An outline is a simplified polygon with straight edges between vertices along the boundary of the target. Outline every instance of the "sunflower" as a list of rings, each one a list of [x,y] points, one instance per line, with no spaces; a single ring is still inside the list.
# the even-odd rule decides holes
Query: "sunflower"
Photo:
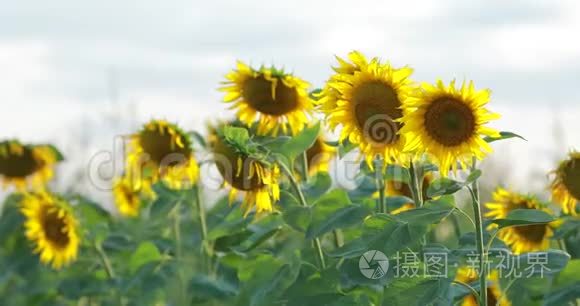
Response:
[[[239,191],[245,194],[241,207],[246,217],[254,208],[257,214],[267,213],[273,211],[275,202],[279,200],[280,194],[278,179],[280,175],[280,169],[275,165],[267,165],[246,153],[240,151],[228,143],[215,127],[210,127],[210,130],[208,142],[213,152],[216,162],[217,168],[224,180],[224,184],[230,185],[229,203],[233,203]]]
[[[62,160],[62,156],[54,147],[47,145],[24,145],[16,140],[0,142],[0,182],[5,187],[9,185],[14,185],[17,189],[22,191],[26,189],[27,185],[35,189],[43,189],[46,184],[53,176],[55,164]]]
[[[231,109],[237,109],[237,116],[245,125],[252,126],[257,117],[257,133],[261,135],[277,135],[280,128],[285,134],[289,127],[291,134],[296,134],[304,127],[313,108],[313,103],[308,94],[309,84],[300,78],[273,67],[269,68],[261,67],[258,71],[240,61],[238,61],[236,69],[226,75],[227,80],[219,90],[226,92],[224,102],[233,103]]]
[[[416,91],[415,96],[407,100],[405,107],[407,111],[403,120],[406,124],[403,128],[402,133],[409,135],[411,146],[421,152],[427,153],[440,167],[442,176],[447,176],[449,169],[457,170],[457,161],[464,169],[467,162],[471,161],[473,156],[482,159],[487,153],[491,152],[491,147],[481,136],[499,137],[499,133],[494,129],[484,126],[491,120],[496,119],[500,116],[490,112],[483,107],[488,103],[490,96],[490,90],[475,90],[473,82],[463,82],[461,88],[457,89],[453,80],[447,87],[440,79],[435,86],[426,83],[422,85],[421,90]]]
[[[21,210],[26,219],[24,225],[26,238],[35,244],[34,252],[39,253],[41,262],[48,265],[50,264],[55,270],[60,268],[76,259],[79,247],[78,223],[69,204],[59,196],[44,191],[37,193],[26,193],[22,201]]]
[[[409,183],[402,180],[396,179],[390,179],[385,181],[385,194],[388,196],[403,196],[412,199],[413,195]],[[423,177],[422,188],[422,193],[423,199],[428,200],[427,191],[429,186],[433,180],[433,174],[428,173]],[[415,204],[411,202],[404,204],[400,207],[391,212],[391,214],[395,214],[415,208]]]
[[[199,171],[198,165],[193,154],[190,137],[183,131],[175,125],[163,120],[153,120],[143,126],[141,131],[131,136],[130,147],[130,151],[127,158],[128,168],[128,175],[131,180],[135,182],[134,189],[148,188],[149,183],[155,183],[160,180],[166,184],[169,188],[176,189],[180,189],[196,183],[198,179]]]
[[[318,172],[329,172],[329,165],[333,158],[336,153],[336,149],[333,147],[327,144],[323,136],[319,136],[315,141],[311,147],[306,151],[306,156],[308,163],[308,171],[311,176]]]
[[[155,197],[155,195],[149,184],[143,184],[144,189],[138,190],[135,187],[136,184],[127,177],[122,177],[117,179],[116,179],[113,185],[113,190],[114,202],[120,214],[127,217],[134,217],[138,216],[140,211],[143,200],[143,198],[148,198],[150,199]]]
[[[549,248],[549,239],[553,234],[555,224],[536,224],[503,228],[498,234],[498,237],[508,245],[510,246],[514,253],[519,254],[529,252],[545,250]],[[493,194],[493,201],[485,204],[489,211],[484,216],[496,219],[506,218],[511,211],[517,209],[536,209],[545,211],[551,214],[550,210],[543,207],[535,197],[514,193],[500,187]],[[497,226],[493,224],[489,228],[494,228]]]
[[[369,64],[369,62],[363,54],[358,51],[351,51],[348,55],[348,60],[335,56],[335,57],[339,64],[337,67],[331,67],[337,74],[332,75],[322,91],[315,94],[317,104],[321,106],[321,110],[326,111],[332,111],[337,107],[337,103],[340,97],[340,92],[329,85],[333,81],[339,80],[341,75],[352,75],[356,72],[366,68]],[[376,62],[379,60],[375,57],[370,62]]]
[[[570,154],[568,159],[560,163],[558,169],[554,170],[555,177],[551,185],[552,193],[552,200],[561,205],[562,209],[565,214],[577,215],[576,206],[579,201],[580,203],[580,152],[573,151]]]
[[[510,306],[512,305],[505,294],[503,294],[499,283],[498,275],[498,271],[493,271],[489,274],[488,279],[489,283],[487,289],[487,304],[490,306]],[[478,280],[478,273],[474,269],[466,267],[460,267],[457,271],[456,275],[455,280],[463,283],[468,284],[472,283]],[[463,299],[461,303],[462,306],[480,306],[475,296],[471,294],[467,294]]]
[[[343,60],[339,60],[341,66],[334,69],[338,72],[330,78],[320,94],[321,111],[325,114],[330,127],[333,131],[340,125],[342,129],[339,140],[343,141],[348,139],[352,143],[358,145],[365,157],[368,164],[372,167],[372,160],[381,155],[388,162],[394,162],[401,159],[401,153],[405,150],[407,141],[405,137],[398,132],[402,126],[400,120],[403,116],[402,106],[412,90],[412,82],[409,78],[412,72],[411,68],[406,67],[397,69],[388,64],[383,64],[375,58],[369,62],[359,52],[353,52],[348,57],[354,62],[350,65]]]

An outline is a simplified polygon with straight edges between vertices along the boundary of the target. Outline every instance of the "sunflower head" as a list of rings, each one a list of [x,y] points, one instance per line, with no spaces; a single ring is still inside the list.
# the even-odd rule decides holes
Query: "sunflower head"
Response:
[[[534,224],[504,228],[499,232],[498,237],[508,245],[509,245],[515,254],[519,254],[529,252],[546,250],[549,246],[549,239],[553,234],[553,228],[556,224]],[[543,206],[535,197],[514,193],[500,187],[493,194],[493,201],[485,204],[488,210],[485,216],[494,219],[499,219],[506,218],[510,212],[516,209],[536,209],[545,211],[551,214],[551,211]],[[490,225],[491,228],[497,225]]]
[[[43,189],[46,184],[52,177],[54,173],[54,167],[56,163],[62,160],[62,155],[53,146],[47,145],[24,145],[16,140],[0,142],[0,183],[5,186],[13,185],[19,190],[25,190],[28,185],[35,189]]]
[[[408,110],[403,120],[406,124],[402,131],[411,138],[413,148],[422,153],[427,153],[432,160],[440,166],[442,175],[446,176],[451,168],[456,171],[458,162],[464,169],[466,164],[474,156],[481,160],[489,152],[491,152],[491,148],[482,136],[499,137],[499,133],[485,125],[492,119],[498,119],[498,115],[490,112],[483,107],[488,103],[490,96],[490,90],[475,90],[473,82],[468,83],[464,82],[460,88],[455,88],[455,80],[446,87],[440,79],[435,86],[428,84],[423,84],[421,90],[416,91],[414,96],[408,100],[404,107]]]
[[[41,192],[37,193],[28,193],[24,195],[21,206],[21,211],[26,219],[24,225],[26,238],[35,245],[34,251],[40,254],[40,259],[43,264],[49,264],[55,269],[59,269],[65,265],[75,260],[77,256],[80,241],[78,231],[78,223],[69,204],[65,200],[58,196],[47,192]]]
[[[113,192],[114,202],[120,214],[126,217],[136,217],[139,215],[144,199],[151,199],[155,198],[155,195],[149,184],[143,184],[143,189],[136,188],[136,184],[127,177],[122,177],[117,179],[116,179],[113,185]]]
[[[193,153],[191,141],[189,135],[175,125],[163,120],[153,120],[143,126],[141,131],[131,136],[130,149],[127,160],[129,172],[128,175],[132,181],[139,182],[144,186],[147,182],[154,183],[160,180],[165,183],[169,188],[178,189],[197,183],[199,172],[198,166]],[[135,188],[140,189],[139,184],[135,184]]]
[[[269,68],[263,67],[257,70],[239,61],[236,69],[226,75],[227,81],[223,82],[223,87],[219,89],[225,92],[224,102],[233,103],[231,109],[237,109],[238,118],[249,127],[257,120],[257,132],[261,135],[277,135],[280,128],[285,133],[289,129],[292,134],[297,134],[308,121],[308,116],[313,108],[313,103],[308,94],[309,84],[296,76],[284,72],[273,67]]]
[[[354,52],[349,55],[352,63],[339,59],[340,66],[334,69],[337,73],[330,78],[320,94],[321,109],[327,118],[330,128],[334,130],[340,125],[342,129],[340,136],[340,141],[349,140],[352,144],[357,144],[366,158],[368,165],[372,167],[372,160],[379,156],[390,162],[398,161],[407,144],[406,138],[398,132],[402,127],[401,119],[403,115],[402,107],[412,90],[412,82],[409,78],[413,70],[407,67],[398,69],[393,67],[388,63],[384,64],[375,58],[368,62],[362,54]]]
[[[494,270],[488,276],[488,280],[490,283],[487,288],[488,306],[510,306],[512,305],[508,298],[502,291],[500,285],[498,276],[498,272]],[[460,267],[457,271],[456,275],[455,280],[463,283],[468,284],[472,283],[478,280],[479,277],[478,272],[471,268],[467,267]],[[464,297],[461,303],[462,306],[479,306],[479,303],[474,295],[470,294]]]
[[[308,170],[310,175],[313,175],[318,172],[328,172],[330,163],[335,155],[337,150],[333,147],[327,144],[323,136],[319,136],[315,141],[311,147],[306,151],[306,156],[308,163]]]
[[[580,202],[580,152],[575,151],[570,153],[568,159],[561,162],[558,168],[554,172],[554,179],[551,184],[552,194],[552,200],[562,206],[562,211],[566,214],[577,215],[576,205]]]
[[[233,202],[238,192],[244,193],[244,199],[242,203],[242,208],[247,216],[254,208],[257,214],[265,213],[273,211],[275,202],[279,199],[280,194],[278,180],[280,173],[279,168],[275,165],[267,164],[259,160],[248,152],[244,152],[229,143],[221,133],[221,129],[219,127],[210,129],[209,143],[214,155],[217,168],[224,180],[224,183],[231,187],[230,194],[230,203]]]

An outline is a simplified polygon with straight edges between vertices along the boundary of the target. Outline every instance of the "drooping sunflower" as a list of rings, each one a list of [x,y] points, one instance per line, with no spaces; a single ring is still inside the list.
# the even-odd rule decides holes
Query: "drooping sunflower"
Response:
[[[252,126],[257,119],[257,134],[262,135],[276,135],[280,129],[286,134],[288,129],[292,134],[296,134],[303,129],[313,108],[313,103],[308,94],[309,83],[291,74],[286,73],[273,67],[269,68],[263,67],[256,70],[238,60],[236,69],[226,75],[227,80],[219,90],[226,92],[224,99],[225,103],[233,103],[231,109],[237,109],[237,116],[245,125]]]
[[[130,146],[130,150],[127,157],[127,162],[128,170],[127,175],[132,182],[135,182],[134,189],[147,188],[148,183],[155,183],[160,180],[170,188],[175,189],[180,189],[194,184],[198,181],[199,171],[198,165],[193,153],[191,140],[188,134],[183,131],[175,125],[163,120],[151,120],[137,133],[131,136]]]
[[[224,180],[224,184],[230,185],[229,202],[233,203],[238,193],[243,193],[244,197],[241,208],[246,216],[254,209],[257,215],[274,211],[274,204],[280,199],[280,191],[278,183],[278,179],[280,176],[280,171],[277,165],[268,165],[260,161],[244,152],[240,151],[229,143],[219,132],[219,127],[210,127],[208,141],[213,153],[217,168]]]
[[[536,224],[503,228],[498,234],[498,237],[508,245],[515,254],[545,250],[549,248],[549,239],[553,234],[553,229],[556,223],[551,224]],[[511,211],[517,209],[535,209],[542,210],[551,214],[550,210],[542,206],[540,202],[535,197],[511,192],[499,186],[493,194],[493,201],[485,204],[489,211],[484,216],[495,219],[506,218]],[[494,228],[498,225],[492,224],[489,228]]]
[[[481,159],[492,150],[488,143],[481,136],[499,137],[499,132],[485,125],[490,121],[499,118],[498,114],[489,112],[484,106],[488,103],[490,96],[490,90],[475,90],[473,82],[463,82],[461,88],[456,88],[454,80],[447,86],[439,79],[436,85],[424,83],[414,96],[407,100],[405,107],[407,111],[403,120],[405,124],[402,132],[410,137],[413,148],[417,148],[418,153],[427,153],[431,159],[440,166],[441,174],[446,177],[450,169],[457,170],[457,163],[461,163],[461,168],[465,168],[467,162],[471,161],[473,156]]]
[[[402,180],[396,179],[390,179],[385,181],[385,194],[388,196],[404,196],[408,198],[413,199],[413,195],[409,183]],[[422,186],[422,195],[424,200],[428,200],[427,191],[428,187],[434,179],[432,173],[428,173],[424,175]],[[391,214],[397,214],[415,208],[415,204],[411,202],[404,204],[396,210],[391,211]]]
[[[412,68],[406,67],[398,69],[393,67],[388,63],[384,64],[375,58],[370,61],[366,60],[362,54],[355,52],[349,56],[354,63],[350,64],[343,60],[339,60],[341,66],[336,69],[337,73],[330,78],[320,95],[322,105],[321,110],[326,116],[329,126],[333,130],[342,125],[339,141],[343,141],[347,139],[352,143],[358,145],[368,164],[372,167],[372,160],[381,155],[388,163],[397,161],[401,159],[401,153],[405,151],[407,142],[405,136],[399,133],[403,125],[400,120],[403,116],[403,105],[413,89],[411,78]]]
[[[333,147],[327,144],[323,136],[318,136],[313,145],[306,151],[306,156],[308,163],[308,171],[311,176],[318,172],[328,172],[330,163],[334,157],[336,153],[336,149]]]
[[[26,237],[35,245],[34,252],[39,253],[41,262],[45,264],[50,265],[55,269],[59,269],[68,264],[76,259],[80,242],[78,231],[78,223],[68,202],[56,195],[44,191],[37,193],[28,193],[24,195],[21,206],[21,211],[26,219],[24,224]]]
[[[512,305],[507,296],[503,294],[500,285],[497,271],[493,271],[489,273],[488,279],[489,283],[487,289],[487,302],[489,306],[510,306]],[[456,275],[455,280],[463,283],[468,284],[478,281],[478,273],[474,269],[467,267],[460,267],[457,271]],[[461,303],[462,306],[479,306],[479,303],[474,295],[468,293],[463,299]]]
[[[580,152],[574,151],[569,154],[569,158],[561,162],[558,169],[554,170],[553,172],[555,176],[551,184],[552,194],[552,200],[562,206],[562,210],[565,214],[578,215],[576,208],[577,203],[580,203]]]
[[[23,191],[29,186],[38,190],[43,189],[46,184],[54,175],[54,167],[56,163],[62,160],[62,155],[54,147],[47,145],[25,145],[16,140],[0,142],[0,183],[5,187],[13,184],[18,190]]]

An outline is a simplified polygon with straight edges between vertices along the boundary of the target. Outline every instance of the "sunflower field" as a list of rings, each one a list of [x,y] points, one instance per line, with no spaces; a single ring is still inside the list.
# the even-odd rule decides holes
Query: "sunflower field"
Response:
[[[53,145],[6,138],[0,142],[0,181],[9,193],[0,210],[0,306],[67,305],[83,306],[110,305],[201,305],[280,306],[357,305],[580,305],[580,152],[573,150],[547,174],[545,186],[551,198],[498,185],[491,195],[483,195],[477,181],[486,175],[480,168],[481,161],[491,154],[494,141],[526,141],[514,131],[497,131],[489,125],[501,116],[491,111],[491,92],[468,81],[421,83],[414,80],[410,66],[396,67],[381,59],[355,51],[338,58],[326,83],[318,90],[296,75],[274,67],[252,67],[239,61],[220,86],[224,101],[237,115],[229,119],[209,121],[206,131],[188,131],[165,119],[155,118],[124,135],[123,171],[109,185],[115,209],[106,209],[87,195],[53,192],[48,186],[66,157]],[[339,184],[333,165],[343,162],[349,155],[351,185]],[[208,166],[220,178],[220,186],[207,186]]]

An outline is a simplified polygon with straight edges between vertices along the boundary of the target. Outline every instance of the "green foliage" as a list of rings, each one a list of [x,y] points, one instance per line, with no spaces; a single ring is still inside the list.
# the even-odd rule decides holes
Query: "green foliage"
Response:
[[[490,143],[495,141],[508,139],[513,138],[517,138],[527,141],[525,138],[519,135],[512,132],[505,131],[501,131],[499,137],[493,137],[487,136],[483,139],[487,142]]]
[[[266,164],[278,161],[283,173],[280,179],[281,197],[272,213],[244,215],[239,198],[230,203],[227,197],[213,192],[211,204],[199,191],[201,186],[183,190],[172,190],[161,184],[154,185],[155,199],[143,201],[140,214],[135,218],[123,218],[85,197],[75,194],[64,195],[73,205],[75,215],[80,225],[81,243],[78,259],[63,270],[55,271],[41,264],[31,242],[25,238],[19,194],[11,195],[4,203],[0,217],[0,305],[74,305],[149,306],[170,305],[203,306],[236,305],[270,306],[275,305],[300,306],[455,305],[471,292],[465,286],[453,282],[457,268],[470,264],[466,254],[477,254],[475,229],[456,204],[462,202],[456,193],[464,188],[474,192],[473,185],[483,174],[480,170],[471,171],[464,181],[448,178],[438,178],[427,189],[428,200],[398,214],[380,213],[375,209],[378,195],[376,177],[410,184],[411,170],[399,165],[388,165],[380,177],[363,161],[353,189],[339,188],[327,172],[307,177],[295,174],[294,164],[319,136],[321,127],[318,123],[295,136],[255,136],[251,127],[225,126],[218,133],[234,148]],[[580,299],[580,224],[576,217],[551,215],[539,209],[518,209],[510,212],[505,219],[485,220],[484,225],[495,224],[497,229],[544,224],[555,226],[551,246],[562,245],[562,250],[554,249],[511,256],[518,264],[512,272],[526,277],[507,276],[498,279],[513,305],[565,305]],[[445,254],[448,273],[440,278],[428,274],[426,254]],[[491,248],[493,256],[498,252],[510,253],[508,246],[498,238],[494,229],[483,233],[483,244]],[[417,255],[415,275],[400,275],[396,270],[404,253]],[[376,272],[385,259],[361,257],[370,252],[385,254],[389,269],[375,278],[362,274],[364,263]],[[387,195],[384,200],[391,213],[414,200],[405,196]],[[428,163],[417,163],[417,175],[437,171],[437,167]],[[340,157],[357,147],[347,142],[330,144],[338,147]],[[202,148],[207,145],[199,133],[189,133]],[[490,255],[490,267],[498,268],[501,260]],[[502,133],[501,137],[490,141],[518,137],[512,133]],[[543,271],[535,266],[539,259],[544,260]],[[468,284],[476,291],[480,290],[478,281]],[[466,222],[458,229],[454,217]]]

